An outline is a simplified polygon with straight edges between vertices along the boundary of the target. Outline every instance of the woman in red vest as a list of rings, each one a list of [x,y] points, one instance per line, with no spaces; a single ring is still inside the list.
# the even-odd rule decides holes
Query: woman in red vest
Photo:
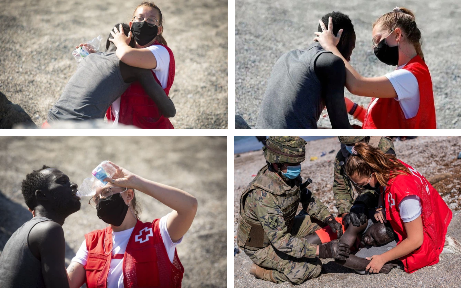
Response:
[[[112,179],[106,178],[109,183],[96,189],[96,193],[89,203],[96,208],[98,218],[111,225],[104,229],[93,231],[85,235],[85,239],[67,270],[71,287],[79,287],[84,283],[89,287],[181,287],[184,269],[178,257],[175,246],[181,242],[183,236],[189,229],[195,216],[197,208],[197,199],[182,190],[148,180],[132,173],[110,162],[115,167],[116,172]],[[145,223],[138,220],[135,193],[135,189],[154,198],[174,210],[160,219]]]
[[[397,66],[396,70],[379,77],[362,77],[342,56],[335,46],[339,41],[342,31],[335,37],[332,32],[332,24],[330,19],[328,30],[326,29],[324,23],[320,21],[323,33],[315,32],[317,36],[314,40],[319,41],[324,48],[342,59],[346,67],[346,87],[353,94],[372,98],[365,114],[364,108],[346,98],[347,111],[363,123],[362,128],[381,129],[436,129],[436,118],[431,76],[425,62],[420,42],[421,33],[416,24],[414,15],[409,9],[396,7],[393,11],[383,15],[373,24],[372,39],[374,53],[380,61],[388,65]]]
[[[175,72],[175,65],[174,56],[162,35],[163,31],[163,17],[160,8],[151,2],[143,2],[135,9],[132,20],[129,24],[132,32],[128,37],[123,33],[119,33],[120,29],[115,29],[111,33],[114,38],[112,41],[117,48],[116,54],[121,61],[130,66],[147,69],[151,69],[155,79],[162,87],[167,95],[168,95],[174,80]],[[121,123],[135,126],[146,129],[172,129],[174,128],[170,121],[160,113],[154,101],[148,97],[138,82],[134,82],[124,93],[107,111],[106,116],[110,121],[116,120]],[[131,37],[135,38],[136,48],[129,47]]]
[[[383,265],[390,261],[398,259],[402,261],[405,271],[411,273],[423,267],[433,265],[439,262],[439,256],[444,246],[447,229],[452,217],[452,213],[437,191],[432,186],[427,179],[412,167],[391,155],[383,153],[378,149],[363,143],[359,143],[354,146],[353,151],[346,164],[346,173],[356,186],[369,186],[380,189],[385,213],[381,214],[391,225],[398,237],[397,246],[380,255],[375,255],[370,258],[370,262],[366,268],[371,273],[379,273]],[[377,221],[380,217],[379,212],[375,214]]]

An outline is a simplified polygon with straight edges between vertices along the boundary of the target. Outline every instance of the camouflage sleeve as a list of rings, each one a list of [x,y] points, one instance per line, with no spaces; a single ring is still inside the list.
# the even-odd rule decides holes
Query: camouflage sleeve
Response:
[[[341,155],[341,151],[339,151],[335,158],[334,171],[334,175],[333,192],[337,210],[338,210],[338,214],[348,213],[351,207],[353,202],[350,183],[347,179],[342,173],[340,163],[346,159]]]
[[[308,200],[302,203],[303,207],[311,218],[314,218],[323,222],[327,216],[328,217],[331,214],[328,209],[321,201],[311,195],[313,194],[308,190],[309,197],[305,200]]]
[[[392,139],[388,137],[381,137],[378,147],[380,150],[387,154],[391,154],[396,155],[394,145]]]
[[[275,197],[271,194],[259,189],[254,192],[252,196],[256,198],[254,203],[258,203],[255,208],[254,212],[263,227],[264,230],[274,248],[293,257],[299,258],[303,257],[312,258],[316,257],[316,253],[317,245],[310,244],[304,239],[298,238],[289,233],[288,228],[285,222],[281,208],[277,205]]]

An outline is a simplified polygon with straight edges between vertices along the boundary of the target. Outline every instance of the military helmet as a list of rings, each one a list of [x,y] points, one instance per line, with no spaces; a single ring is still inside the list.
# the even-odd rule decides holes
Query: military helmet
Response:
[[[353,145],[359,142],[364,140],[364,139],[369,137],[367,136],[338,136],[339,141],[343,144],[346,145]]]
[[[266,144],[263,148],[265,159],[270,163],[286,163],[295,164],[303,162],[305,159],[305,146],[307,143],[305,140],[299,137],[285,136],[279,136],[275,137],[271,136],[266,140]]]

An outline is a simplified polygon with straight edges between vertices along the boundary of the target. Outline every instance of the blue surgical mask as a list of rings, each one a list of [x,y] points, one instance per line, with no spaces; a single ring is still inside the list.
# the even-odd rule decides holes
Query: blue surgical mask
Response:
[[[355,146],[351,146],[345,145],[346,150],[351,154],[352,154],[352,148]]]
[[[297,165],[299,166],[287,166],[287,172],[285,173],[282,172],[282,175],[289,179],[294,179],[300,175],[301,169],[301,165]]]

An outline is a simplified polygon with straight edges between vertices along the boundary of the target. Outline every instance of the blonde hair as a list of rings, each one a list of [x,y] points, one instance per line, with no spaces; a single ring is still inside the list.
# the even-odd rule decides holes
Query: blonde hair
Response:
[[[163,28],[163,17],[162,13],[160,9],[155,3],[151,2],[142,2],[141,4],[136,7],[133,13],[133,17],[134,16],[138,8],[144,6],[149,7],[158,11],[160,16],[159,22],[159,26],[162,26]],[[163,45],[168,46],[167,43],[162,34],[160,34],[155,37],[156,41],[157,42]]]
[[[421,32],[417,26],[415,21],[415,17],[412,11],[406,8],[400,7],[395,7],[392,12],[388,12],[377,19],[373,25],[373,29],[377,24],[380,24],[389,31],[391,31],[397,27],[403,30],[409,42],[413,44],[417,54],[424,60],[424,55],[422,51],[421,44]]]

